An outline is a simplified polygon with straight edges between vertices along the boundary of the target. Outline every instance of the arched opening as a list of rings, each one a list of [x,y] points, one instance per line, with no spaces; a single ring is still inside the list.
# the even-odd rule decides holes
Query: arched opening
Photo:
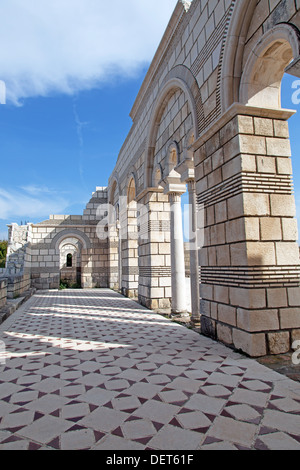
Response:
[[[109,195],[109,235],[108,239],[109,249],[109,287],[115,290],[119,290],[121,285],[121,257],[120,234],[120,221],[119,198],[119,186],[117,180],[114,178]]]
[[[127,198],[127,202],[128,206],[133,202],[136,196],[136,190],[135,179],[132,177],[130,180],[128,187]]]
[[[137,213],[136,190],[136,183],[134,173],[129,178],[127,190],[126,222],[124,219],[123,225],[126,227],[126,232],[124,229],[124,237],[122,237],[122,281],[121,290],[124,295],[131,298],[138,298],[139,270],[138,263],[138,232]]]
[[[174,122],[175,115],[171,114],[170,102],[172,97],[177,93],[182,93],[185,98],[189,112],[185,123],[186,127],[184,136],[192,124],[195,138],[198,138],[198,113],[200,108],[202,108],[201,94],[197,83],[193,75],[186,67],[180,65],[173,68],[165,78],[165,84],[161,90],[154,107],[150,121],[148,137],[146,145],[145,164],[144,188],[151,187],[153,180],[153,170],[155,165],[156,147],[158,139],[159,128],[166,110],[170,112],[171,122]],[[173,128],[169,134],[170,137],[177,129]],[[157,161],[156,163],[161,163]]]
[[[182,218],[181,197],[186,191],[186,180],[181,178],[181,174],[178,169],[185,157],[186,137],[192,135],[191,142],[198,138],[199,132],[199,122],[203,109],[200,90],[197,82],[191,72],[185,66],[176,66],[167,74],[162,85],[151,115],[146,146],[144,170],[144,190],[150,189],[149,194],[145,197],[151,207],[148,223],[148,229],[151,234],[151,242],[143,244],[143,252],[148,255],[143,256],[141,270],[147,274],[141,277],[142,281],[141,286],[146,293],[151,292],[150,304],[157,304],[166,310],[172,304],[173,313],[177,311],[178,301],[174,302],[174,294],[185,292],[185,273],[183,235],[183,229],[180,235],[180,243],[176,238],[176,234],[172,233],[172,228],[182,228]],[[172,282],[171,278],[177,270],[176,264],[179,258],[181,266],[179,271],[182,282]],[[186,310],[186,302],[184,307],[180,306],[178,310],[182,311]],[[175,244],[179,250],[176,255],[174,248]],[[156,292],[160,294],[156,301]],[[148,272],[154,273],[149,277]],[[173,304],[177,304],[174,311]],[[157,194],[153,191],[157,188]],[[189,154],[193,153],[191,148]],[[155,204],[155,200],[160,204]]]
[[[72,268],[73,264],[73,256],[70,252],[69,254],[68,252],[66,262],[66,267],[68,268]]]

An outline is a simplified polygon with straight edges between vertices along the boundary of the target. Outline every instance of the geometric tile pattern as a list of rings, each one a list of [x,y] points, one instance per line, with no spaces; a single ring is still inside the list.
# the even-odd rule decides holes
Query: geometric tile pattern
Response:
[[[189,329],[152,312],[108,289],[38,292],[7,320],[0,326],[0,341],[5,342],[5,354],[0,361],[0,450],[35,450],[42,449],[81,450],[125,450],[270,449],[300,450],[300,384]]]

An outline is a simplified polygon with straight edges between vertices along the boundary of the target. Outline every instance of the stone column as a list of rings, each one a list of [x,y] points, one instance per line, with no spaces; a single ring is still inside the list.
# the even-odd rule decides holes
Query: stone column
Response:
[[[136,204],[133,200],[127,210],[127,220],[125,229],[126,237],[122,244],[123,261],[122,266],[123,287],[122,291],[125,296],[132,298],[138,298],[138,280],[139,276],[138,263],[138,245],[137,222],[137,215]]]
[[[172,280],[172,313],[176,314],[187,313],[186,292],[185,269],[183,235],[182,222],[181,193],[169,192],[171,208],[171,258]]]
[[[157,188],[149,188],[145,193],[141,194],[138,200],[138,229],[139,237],[138,241],[139,245],[138,250],[139,276],[138,297],[141,304],[153,310],[169,313],[171,306],[171,277],[170,244],[170,211],[168,195],[158,191]]]
[[[191,299],[192,315],[191,320],[194,328],[200,328],[200,301],[199,288],[200,290],[199,281],[200,283],[199,274],[199,260],[198,251],[197,228],[197,215],[196,192],[196,187],[194,178],[187,181],[189,197],[189,230],[190,234],[189,238],[190,246],[190,269],[191,291]]]

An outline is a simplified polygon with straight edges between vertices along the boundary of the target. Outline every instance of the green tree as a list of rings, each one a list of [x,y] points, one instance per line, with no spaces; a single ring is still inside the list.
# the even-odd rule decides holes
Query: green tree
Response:
[[[4,268],[5,266],[7,252],[8,242],[4,240],[0,241],[0,268]]]

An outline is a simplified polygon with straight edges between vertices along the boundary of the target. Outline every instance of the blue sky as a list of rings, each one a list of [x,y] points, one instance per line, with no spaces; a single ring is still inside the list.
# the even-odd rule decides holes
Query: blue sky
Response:
[[[10,44],[9,55],[6,47],[0,51],[0,79],[5,81],[7,88],[6,105],[0,105],[0,144],[1,166],[0,197],[0,238],[7,236],[7,223],[38,222],[55,213],[81,214],[96,186],[105,186],[114,167],[120,149],[131,127],[130,111],[149,65],[176,4],[176,0],[142,0],[114,0],[115,21],[112,25],[109,2],[90,0],[73,0],[33,1],[11,0],[0,5],[0,14],[3,19],[0,38],[2,44]],[[300,215],[300,142],[298,137],[300,118],[298,114],[290,119],[290,130],[293,155],[294,178],[298,215]],[[292,87],[296,77],[284,76],[282,91],[282,107],[300,110],[300,104],[291,103],[296,91]]]

